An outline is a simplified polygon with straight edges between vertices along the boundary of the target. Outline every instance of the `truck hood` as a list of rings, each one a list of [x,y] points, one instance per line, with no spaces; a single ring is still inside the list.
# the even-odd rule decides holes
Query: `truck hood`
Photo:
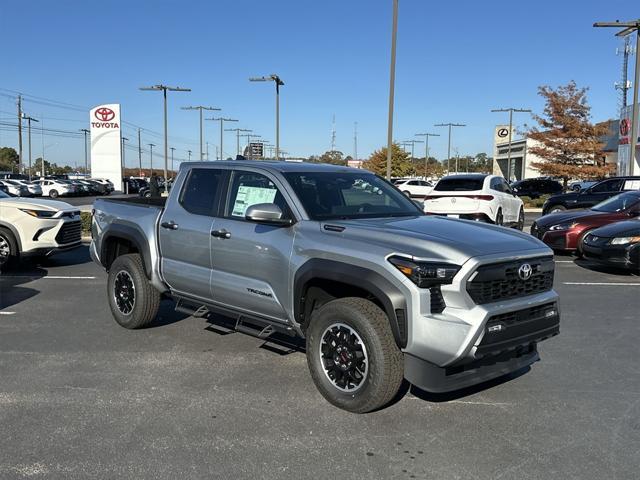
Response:
[[[8,198],[0,199],[0,205],[18,208],[29,208],[33,209],[54,211],[65,210],[67,211],[72,210],[80,210],[76,207],[74,207],[68,203],[54,200],[38,199],[14,197]]]
[[[398,253],[410,254],[416,257],[454,261],[460,264],[472,257],[499,254],[516,255],[522,252],[540,249],[542,254],[552,254],[551,250],[534,237],[516,230],[477,222],[434,216],[405,217],[365,219],[324,222],[324,229],[327,230],[326,225],[345,228],[341,233],[344,237],[388,247]]]

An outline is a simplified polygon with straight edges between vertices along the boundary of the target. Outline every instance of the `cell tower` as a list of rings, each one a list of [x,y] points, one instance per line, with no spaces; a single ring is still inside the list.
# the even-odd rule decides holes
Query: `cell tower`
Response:
[[[354,122],[354,154],[353,158],[354,160],[358,160],[358,137],[357,122]]]
[[[631,44],[631,35],[623,36],[623,46],[617,49],[616,54],[618,55],[623,54],[622,73],[622,77],[621,81],[614,84],[615,88],[620,91],[618,103],[619,114],[627,105],[627,91],[632,88],[632,82],[628,80],[628,66],[629,56],[636,53],[634,48]]]
[[[336,135],[335,118],[335,114],[333,114],[332,122],[332,126],[331,145],[331,151],[335,151],[336,149]]]

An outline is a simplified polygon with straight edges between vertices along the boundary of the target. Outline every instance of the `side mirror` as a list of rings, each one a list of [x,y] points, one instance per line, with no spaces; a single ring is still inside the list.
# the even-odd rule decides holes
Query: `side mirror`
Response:
[[[283,226],[290,225],[293,223],[291,219],[284,219],[282,210],[276,204],[270,203],[263,203],[259,204],[255,204],[247,208],[244,219],[258,223]]]

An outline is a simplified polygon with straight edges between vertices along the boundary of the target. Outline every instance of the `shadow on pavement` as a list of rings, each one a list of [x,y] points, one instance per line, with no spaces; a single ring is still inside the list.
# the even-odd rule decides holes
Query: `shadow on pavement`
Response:
[[[631,270],[620,268],[611,267],[604,265],[602,265],[582,259],[577,259],[573,262],[577,265],[588,270],[600,273],[610,274],[622,276],[631,277],[639,276],[640,272],[634,272]]]
[[[83,244],[80,247],[53,255],[49,257],[36,257],[30,258],[25,261],[26,265],[30,264],[40,266],[44,268],[79,265],[92,262],[89,253],[89,244]]]
[[[40,293],[39,290],[27,287],[22,287],[21,285],[41,278],[46,275],[46,271],[36,267],[25,269],[25,265],[22,262],[17,265],[0,272],[0,310],[16,305]]]

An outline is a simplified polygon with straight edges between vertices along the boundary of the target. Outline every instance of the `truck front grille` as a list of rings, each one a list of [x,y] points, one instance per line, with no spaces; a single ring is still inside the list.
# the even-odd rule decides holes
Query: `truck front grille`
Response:
[[[65,222],[57,234],[55,239],[58,244],[63,245],[82,241],[81,240],[81,221],[74,221],[72,222]]]
[[[542,257],[480,266],[471,277],[471,281],[467,282],[467,291],[476,304],[485,304],[508,299],[527,296],[551,290],[553,286],[554,272],[554,263],[552,257]],[[530,265],[532,271],[530,278],[522,279],[519,274],[520,267],[526,264]]]

